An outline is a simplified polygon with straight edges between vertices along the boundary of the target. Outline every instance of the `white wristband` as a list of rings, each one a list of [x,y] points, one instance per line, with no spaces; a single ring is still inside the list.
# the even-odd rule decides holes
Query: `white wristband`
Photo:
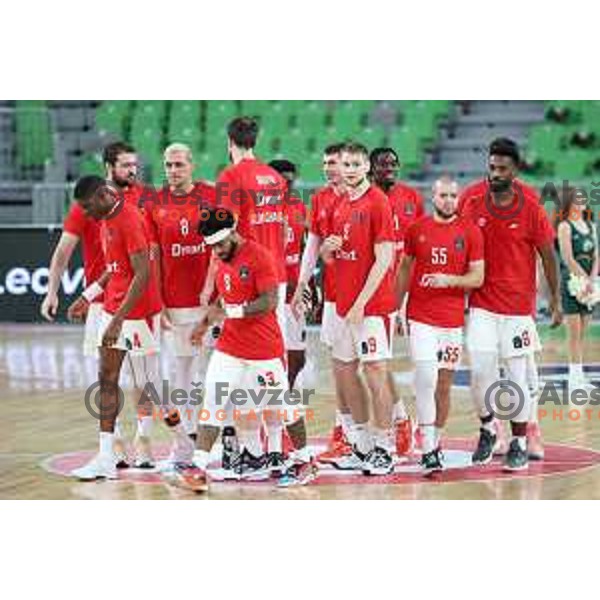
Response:
[[[225,313],[227,318],[235,319],[244,318],[244,309],[243,305],[239,304],[237,305],[225,305],[224,307]]]
[[[96,298],[101,295],[104,291],[101,285],[96,281],[95,281],[83,291],[82,295],[90,304]]]

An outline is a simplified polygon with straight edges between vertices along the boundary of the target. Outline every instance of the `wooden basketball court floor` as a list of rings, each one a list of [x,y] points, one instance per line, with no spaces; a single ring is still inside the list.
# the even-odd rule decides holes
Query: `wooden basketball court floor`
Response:
[[[97,423],[86,410],[83,399],[86,388],[97,380],[95,360],[82,357],[82,329],[76,326],[0,324],[0,499],[583,499],[600,498],[600,407],[587,406],[575,411],[573,405],[558,406],[546,403],[543,408],[548,412],[541,421],[547,448],[545,462],[532,465],[528,472],[518,475],[503,474],[500,461],[481,468],[470,467],[465,463],[475,443],[478,426],[468,393],[468,359],[457,374],[447,435],[446,453],[455,466],[433,482],[425,479],[417,472],[414,459],[404,464],[396,475],[383,478],[369,478],[324,470],[315,482],[307,486],[281,489],[269,484],[222,483],[214,485],[207,496],[195,496],[164,483],[159,475],[128,471],[120,481],[84,483],[65,476],[69,469],[87,459],[97,448]],[[308,341],[309,366],[316,380],[316,394],[310,406],[315,416],[308,424],[311,444],[324,444],[333,420],[334,398],[328,358],[318,340],[318,331],[311,330]],[[540,363],[542,378],[551,381],[563,379],[566,363],[565,328],[554,331],[540,326],[544,349]],[[396,338],[394,372],[409,412],[415,415],[405,339]],[[586,369],[592,381],[600,380],[600,325],[594,325],[586,351]],[[155,429],[155,438],[161,452],[168,448],[169,434],[160,422]],[[125,429],[132,438],[134,430],[133,411],[129,403],[125,411]],[[168,351],[164,351],[162,360],[165,371],[169,372]]]

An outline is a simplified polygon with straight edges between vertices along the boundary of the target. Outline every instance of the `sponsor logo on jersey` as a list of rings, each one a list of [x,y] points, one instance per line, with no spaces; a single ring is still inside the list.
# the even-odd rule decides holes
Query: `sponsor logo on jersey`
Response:
[[[460,236],[455,239],[455,249],[458,253],[464,251],[465,247],[465,242],[464,237]]]
[[[249,268],[244,265],[240,267],[239,272],[239,276],[241,281],[247,280],[250,274]]]

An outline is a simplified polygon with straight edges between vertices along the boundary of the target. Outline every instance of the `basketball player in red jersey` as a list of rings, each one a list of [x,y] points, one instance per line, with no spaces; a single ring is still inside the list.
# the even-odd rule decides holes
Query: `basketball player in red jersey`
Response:
[[[393,219],[396,244],[396,260],[394,266],[394,282],[403,256],[404,239],[409,226],[424,215],[424,203],[421,194],[415,189],[397,179],[400,162],[397,154],[393,148],[380,147],[372,150],[370,155],[371,169],[371,180],[388,196]],[[396,450],[399,455],[406,455],[411,451],[413,438],[411,422],[406,412],[405,406],[396,388],[392,373],[390,370],[390,386],[394,395],[394,416],[396,432]],[[399,311],[403,310],[403,305],[397,307]]]
[[[394,467],[393,454],[395,447],[393,427],[393,400],[388,377],[389,363],[392,357],[393,324],[396,301],[392,276],[392,268],[395,257],[395,244],[392,216],[388,200],[383,192],[371,184],[367,177],[370,167],[367,149],[360,144],[351,143],[344,146],[341,155],[341,171],[346,193],[333,212],[332,234],[324,242],[322,252],[325,261],[335,260],[336,292],[336,311],[342,322],[334,333],[332,354],[341,368],[340,376],[355,379],[362,364],[370,395],[374,431],[369,431],[369,407],[353,396],[349,400],[354,420],[353,433],[353,452],[331,464],[341,469],[358,469],[369,475],[379,475],[391,473]]]
[[[117,477],[114,450],[114,428],[121,401],[118,385],[122,363],[128,353],[135,353],[148,359],[156,356],[159,349],[159,335],[161,302],[150,264],[150,249],[141,214],[100,177],[88,176],[80,179],[75,188],[75,196],[87,215],[101,221],[101,239],[107,270],[97,283],[103,288],[104,300],[98,331],[100,399],[100,450],[97,456],[85,466],[72,472],[80,480],[113,479]],[[88,301],[82,296],[69,309],[69,317],[76,320],[85,315],[88,309]],[[157,361],[153,361],[152,379],[140,383],[151,383],[157,388]],[[139,401],[140,409],[151,409],[151,399],[145,394]]]
[[[210,250],[198,232],[200,219],[205,215],[207,209],[214,206],[214,186],[202,181],[193,182],[194,165],[192,153],[189,147],[183,144],[172,144],[164,151],[164,166],[168,185],[159,191],[156,197],[143,203],[144,215],[153,240],[158,248],[158,267],[161,294],[166,320],[172,333],[175,368],[175,387],[187,391],[187,402],[178,405],[179,417],[174,425],[175,438],[168,463],[183,463],[191,461],[196,436],[198,407],[192,394],[193,382],[201,381],[205,370],[202,359],[207,350],[198,351],[191,343],[191,334],[200,317],[199,296],[204,285],[210,260]],[[167,424],[175,422],[168,418]]]
[[[411,353],[416,370],[415,379],[417,417],[423,443],[421,465],[426,475],[441,471],[443,467],[440,439],[447,420],[454,370],[458,367],[462,352],[465,303],[465,291],[480,287],[484,278],[483,239],[476,225],[457,217],[458,183],[450,178],[443,178],[435,182],[433,189],[433,215],[423,217],[411,225],[405,233],[404,255],[398,275],[399,302],[403,302],[405,294],[408,290],[407,313]]]
[[[100,288],[94,285],[105,270],[105,262],[100,243],[100,225],[98,221],[86,215],[78,202],[73,202],[65,219],[63,232],[51,259],[49,273],[48,292],[42,303],[41,312],[46,319],[51,320],[55,317],[58,306],[58,290],[61,278],[79,241],[81,241],[84,267],[87,288],[84,293],[90,303],[85,321],[84,346],[84,356],[97,357],[97,334],[103,299]],[[135,149],[129,144],[122,142],[115,142],[106,146],[103,151],[103,162],[106,173],[106,179],[127,202],[137,203],[143,188],[137,181],[138,171],[138,160]],[[153,418],[139,417],[137,425],[137,435],[134,445],[136,449],[135,466],[142,468],[154,467],[150,449],[149,437],[153,422]],[[135,356],[129,356],[127,361],[130,367],[134,384],[134,396],[139,398],[143,390],[138,384],[146,379],[143,360]],[[126,468],[130,465],[118,419],[115,434],[115,454],[118,468]]]
[[[199,425],[197,445],[198,450],[193,465],[177,465],[171,477],[174,483],[199,493],[207,489],[207,469],[211,450],[219,434],[221,427],[235,425],[243,450],[235,459],[230,469],[241,478],[268,478],[272,455],[264,455],[259,431],[263,417],[271,440],[273,422],[278,423],[277,410],[267,410],[268,402],[267,389],[284,391],[288,387],[283,361],[284,345],[276,314],[278,299],[279,275],[272,253],[261,244],[244,238],[236,230],[233,214],[221,207],[211,211],[210,217],[201,221],[200,230],[207,244],[212,247],[216,260],[216,285],[221,303],[209,306],[204,320],[193,333],[194,343],[201,343],[208,328],[212,323],[224,320],[222,331],[209,362],[203,410],[207,415]],[[237,397],[241,391],[252,392],[255,399],[241,403],[232,398],[234,391]]]
[[[327,183],[312,196],[308,237],[304,252],[297,286],[291,302],[292,308],[298,315],[303,309],[303,295],[308,289],[308,285],[316,266],[322,244],[332,232],[333,212],[343,196],[344,190],[340,169],[340,160],[343,144],[333,144],[324,149],[323,160],[323,173]],[[341,377],[343,364],[337,364],[336,359],[332,357],[333,376],[336,388],[336,408],[335,425],[331,435],[327,450],[319,455],[318,460],[324,463],[329,463],[352,453],[352,446],[348,439],[352,435],[353,421],[348,399],[349,395],[360,395],[362,404],[367,402],[367,392],[361,378],[357,376],[352,379]],[[330,352],[334,333],[341,325],[341,318],[337,315],[335,303],[336,295],[334,264],[322,263],[323,306],[320,339]]]
[[[528,368],[533,354],[538,348],[536,327],[532,315],[536,299],[536,255],[539,255],[550,292],[550,304],[553,326],[558,325],[562,319],[559,296],[557,265],[553,247],[554,232],[536,193],[516,179],[520,156],[516,143],[509,139],[500,138],[493,141],[489,148],[488,175],[486,179],[466,188],[461,195],[461,214],[482,229],[486,261],[486,272],[484,285],[471,294],[467,342],[472,363],[473,395],[479,411],[481,426],[478,447],[472,458],[475,463],[486,464],[491,460],[496,440],[493,414],[485,403],[486,393],[498,379],[499,361],[503,361],[509,379],[520,388],[523,398],[511,420],[512,439],[505,460],[505,469],[511,471],[527,469],[528,465],[528,453],[527,430],[534,404],[529,391]]]
[[[245,238],[254,240],[266,247],[273,256],[278,271],[280,290],[279,316],[282,328],[285,324],[284,313],[286,287],[285,248],[287,241],[284,206],[287,188],[285,180],[272,168],[256,158],[254,152],[259,133],[258,121],[248,117],[239,117],[230,122],[227,129],[228,143],[228,151],[232,164],[221,173],[216,184],[216,206],[230,210],[236,220],[238,233]],[[208,304],[212,292],[210,288],[214,281],[209,277],[204,288],[201,298],[204,305]]]

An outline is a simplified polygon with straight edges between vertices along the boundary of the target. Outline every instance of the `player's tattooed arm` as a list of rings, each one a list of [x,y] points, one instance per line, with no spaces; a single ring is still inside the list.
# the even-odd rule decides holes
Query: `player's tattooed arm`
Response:
[[[552,242],[540,246],[537,250],[541,260],[544,272],[548,285],[550,297],[549,300],[549,305],[552,316],[552,322],[551,327],[558,327],[562,322],[562,311],[559,292],[559,283],[558,266]]]
[[[243,306],[243,316],[253,316],[267,313],[276,309],[278,304],[278,288],[276,287],[262,293],[254,300]]]

